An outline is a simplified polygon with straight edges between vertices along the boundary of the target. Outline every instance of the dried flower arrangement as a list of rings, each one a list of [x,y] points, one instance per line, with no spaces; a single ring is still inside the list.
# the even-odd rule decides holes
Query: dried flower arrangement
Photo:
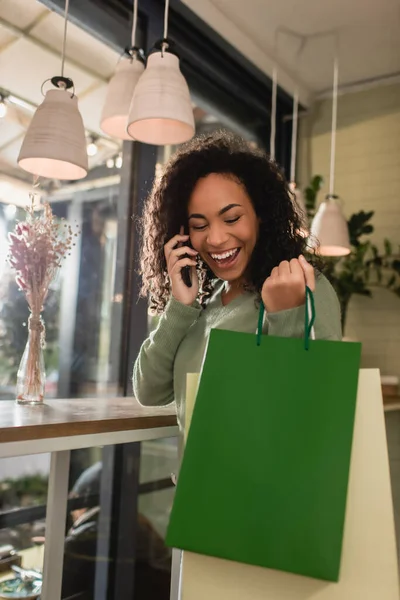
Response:
[[[71,226],[67,223],[60,223],[55,220],[50,206],[47,202],[41,206],[40,212],[35,211],[35,192],[30,195],[31,203],[26,208],[26,220],[16,224],[14,232],[9,234],[9,247],[8,262],[16,272],[16,281],[20,289],[25,295],[30,311],[30,315],[28,323],[28,341],[20,365],[17,376],[17,401],[21,403],[37,404],[43,402],[45,383],[45,373],[43,355],[43,350],[45,343],[45,327],[41,315],[50,284],[54,279],[62,263],[71,250],[78,232],[74,233]]]

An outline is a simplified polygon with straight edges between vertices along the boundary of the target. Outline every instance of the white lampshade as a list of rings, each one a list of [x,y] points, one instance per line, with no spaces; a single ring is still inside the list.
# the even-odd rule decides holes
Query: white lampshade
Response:
[[[313,220],[311,228],[311,236],[319,241],[319,246],[318,250],[321,255],[335,257],[344,256],[350,253],[351,249],[347,222],[342,212],[341,207],[336,197],[328,196],[325,201],[321,203]]]
[[[148,57],[146,69],[136,86],[133,97],[128,120],[128,133],[134,139],[146,143],[158,145],[173,145],[182,143],[193,137],[195,130],[194,118],[188,85],[180,70],[178,57],[168,50],[161,51],[157,50]]]
[[[138,81],[145,68],[144,63],[135,53],[133,57],[127,56],[122,57],[117,66],[114,74],[109,83],[105,102],[102,113],[100,124],[102,130],[107,134],[115,138],[126,140],[132,139],[127,130],[129,111],[134,91]]]
[[[84,126],[78,107],[77,97],[67,90],[53,89],[46,92],[44,100],[34,114],[22,144],[18,159],[19,166],[32,174],[44,177],[65,180],[76,180],[86,176],[88,169],[88,161]]]

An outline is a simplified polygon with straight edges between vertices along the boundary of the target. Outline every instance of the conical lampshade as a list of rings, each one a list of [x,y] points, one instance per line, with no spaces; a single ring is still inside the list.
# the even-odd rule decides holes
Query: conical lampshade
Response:
[[[189,90],[185,79],[180,70],[178,56],[171,51],[170,46],[171,42],[168,42],[168,48],[163,50],[156,49],[148,58],[146,69],[136,86],[133,97],[128,120],[128,134],[136,140],[154,145],[180,144],[190,139],[194,135],[195,129],[193,113]]]
[[[109,82],[106,99],[101,118],[100,125],[102,130],[107,134],[115,138],[126,140],[132,139],[127,130],[129,111],[134,91],[138,81],[144,70],[144,62],[138,53],[137,49],[133,49],[137,52],[131,56],[124,56],[117,65],[115,73]]]
[[[47,92],[44,100],[35,112],[22,144],[18,160],[20,167],[35,175],[50,178],[66,180],[76,180],[86,176],[88,169],[88,161],[84,126],[78,107],[77,97],[66,90],[54,89]]]
[[[318,250],[321,255],[334,257],[344,256],[350,253],[351,249],[347,222],[343,214],[339,203],[336,196],[327,196],[326,200],[320,205],[312,223],[311,230],[311,236],[319,241],[320,246]]]

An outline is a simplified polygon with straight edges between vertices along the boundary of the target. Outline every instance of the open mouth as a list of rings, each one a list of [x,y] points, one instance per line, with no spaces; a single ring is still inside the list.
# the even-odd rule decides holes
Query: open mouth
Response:
[[[240,252],[240,248],[237,248],[229,250],[219,253],[208,253],[214,263],[220,267],[225,268],[233,266],[237,259]]]

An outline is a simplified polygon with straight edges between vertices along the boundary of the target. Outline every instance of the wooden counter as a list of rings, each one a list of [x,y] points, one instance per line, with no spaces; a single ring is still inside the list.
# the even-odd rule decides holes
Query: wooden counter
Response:
[[[61,586],[70,458],[70,451],[75,449],[135,442],[164,438],[176,437],[178,433],[176,414],[173,407],[143,407],[132,398],[91,398],[60,400],[47,400],[40,406],[20,405],[13,400],[0,402],[0,458],[50,452],[51,458],[47,503],[46,526],[46,543],[44,549],[44,560],[42,600],[59,600],[61,595]]]
[[[0,401],[0,457],[50,452],[145,440],[178,435],[176,415],[173,407],[143,407],[133,398],[118,397],[116,398],[91,398],[60,400],[48,400],[42,405],[20,405],[13,401]]]
[[[0,442],[24,441],[63,436],[77,436],[87,434],[96,434],[129,430],[150,429],[164,427],[177,426],[175,410],[170,407],[144,407],[132,398],[118,397],[120,398],[91,398],[60,400],[46,400],[43,405],[20,405],[13,401],[0,401]]]

